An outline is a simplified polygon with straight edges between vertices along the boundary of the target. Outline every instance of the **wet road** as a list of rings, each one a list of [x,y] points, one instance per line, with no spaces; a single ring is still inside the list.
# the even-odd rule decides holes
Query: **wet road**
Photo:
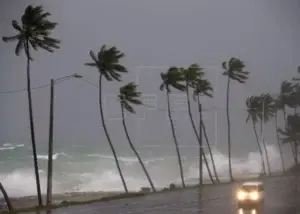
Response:
[[[188,189],[183,191],[173,192],[155,195],[151,195],[139,198],[129,199],[125,199],[103,203],[75,206],[67,208],[63,208],[52,211],[52,214],[97,214],[101,213],[106,214],[132,214],[136,213],[161,214],[186,214],[190,213],[205,214],[213,214],[217,213],[228,214],[242,214],[247,212],[238,211],[234,199],[234,192],[237,184],[230,184],[232,185],[209,186],[204,188],[202,196],[201,198],[198,189]],[[253,212],[248,212],[252,214],[295,214],[300,212],[300,210],[296,206],[298,203],[300,208],[300,200],[298,199],[300,195],[296,190],[295,182],[295,178],[287,177],[279,177],[275,178],[269,178],[264,180],[265,186],[265,200],[264,205],[260,211]],[[46,212],[42,212],[39,214],[46,214]]]

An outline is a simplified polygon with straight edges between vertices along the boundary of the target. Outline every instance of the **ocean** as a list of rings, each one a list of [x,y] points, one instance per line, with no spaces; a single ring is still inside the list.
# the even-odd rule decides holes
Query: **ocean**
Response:
[[[69,147],[60,146],[53,155],[54,165],[54,169],[53,194],[62,194],[68,192],[95,192],[100,191],[104,192],[119,191],[123,191],[123,187],[118,174],[112,154],[108,151],[101,153],[97,147],[88,146],[88,148],[81,145],[73,145]],[[0,148],[0,179],[7,191],[10,197],[18,197],[31,196],[36,194],[36,188],[33,167],[32,153],[31,146],[22,144],[5,143]],[[171,183],[180,184],[179,168],[177,158],[175,155],[175,148],[164,148],[158,147],[146,148],[140,147],[138,150],[157,188],[162,188],[167,186]],[[126,155],[122,156],[122,152],[130,155],[129,151],[125,152],[121,149],[116,148],[129,190],[134,191],[138,191],[141,187],[149,185],[137,160],[134,156]],[[259,174],[262,168],[259,153],[251,152],[244,158],[233,158],[232,162],[234,175],[239,177]],[[181,148],[185,180],[189,184],[197,183],[199,174],[198,165],[199,161],[198,156],[198,149],[192,148]],[[215,150],[213,152],[217,170],[222,181],[228,179],[228,160],[227,156]],[[47,149],[43,152],[39,152],[38,156],[42,189],[43,194],[46,192],[47,161]],[[268,150],[272,167],[272,171],[280,170],[280,160],[278,151],[274,145],[268,145]],[[204,176],[208,181],[208,175],[206,170],[204,170]],[[211,161],[208,154],[207,156],[211,166]]]

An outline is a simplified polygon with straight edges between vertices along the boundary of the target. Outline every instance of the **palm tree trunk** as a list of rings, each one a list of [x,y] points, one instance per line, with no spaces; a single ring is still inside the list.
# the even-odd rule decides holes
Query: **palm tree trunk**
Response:
[[[268,170],[268,174],[271,175],[270,165],[269,160],[267,149],[264,139],[263,134],[263,128],[262,130],[263,124],[263,118],[261,121],[261,136],[262,142],[264,149],[266,157],[267,166]]]
[[[276,130],[277,142],[280,154],[282,167],[283,172],[285,172],[284,161],[283,156],[282,147],[280,143],[278,129],[278,115],[276,110],[275,113],[275,126]]]
[[[198,107],[199,113],[201,117],[200,118],[200,122],[199,126],[203,127],[202,128],[202,132],[203,130],[204,135],[209,151],[211,159],[214,172],[217,183],[219,183],[220,182],[217,172],[215,163],[213,155],[211,148],[211,146],[209,142],[207,134],[205,125],[202,118],[202,110],[200,102],[199,96],[197,97],[198,103]]]
[[[188,108],[189,115],[192,126],[198,142],[200,147],[201,145],[201,140],[198,134],[195,123],[193,119],[192,113],[191,110],[191,105],[190,101],[189,88],[187,83],[186,86],[186,93]],[[211,182],[214,183],[214,180],[210,169],[209,166],[205,153],[203,147],[200,149],[202,149],[202,153],[203,157],[206,167],[208,173],[210,178]]]
[[[265,176],[266,174],[266,172],[264,160],[263,152],[259,141],[257,132],[255,124],[253,120],[252,119],[253,128],[255,135],[257,143],[259,150],[262,160],[263,172]]]
[[[110,147],[112,151],[116,164],[120,177],[124,187],[125,192],[128,193],[128,189],[123,175],[122,172],[118,159],[116,153],[115,149],[112,143],[106,127],[106,126],[103,113],[102,98],[102,74],[100,74],[99,81],[99,101],[100,111],[101,119],[104,131]]]
[[[230,78],[228,77],[227,87],[226,104],[227,119],[228,135],[228,160],[229,172],[230,180],[233,181],[232,169],[231,156],[231,135],[230,131],[231,131],[230,123],[229,108],[229,98],[230,82]]]
[[[200,124],[199,131],[199,137],[200,141],[199,150],[199,194],[202,194],[203,186],[203,148],[202,150],[203,146],[203,138],[202,127]],[[199,102],[199,108],[201,111],[202,107],[201,104]],[[199,121],[203,120],[202,119],[201,116],[203,115],[199,114],[200,119]]]
[[[25,46],[27,58],[27,90],[29,107],[29,111],[30,129],[31,137],[33,154],[34,168],[35,173],[37,190],[38,202],[39,206],[41,206],[43,205],[41,192],[40,180],[39,175],[39,171],[37,155],[35,137],[34,122],[33,115],[32,102],[31,91],[31,87],[30,68],[30,52],[29,48],[28,39]]]
[[[1,191],[6,203],[8,208],[10,212],[14,212],[14,210],[10,199],[4,187],[0,181],[0,191]]]
[[[154,192],[156,192],[156,190],[153,183],[151,178],[141,158],[139,155],[139,154],[135,148],[130,138],[125,121],[124,112],[124,108],[122,104],[121,105],[122,117],[122,121],[126,136],[130,146],[132,150],[135,154],[138,159],[139,162],[148,180],[153,191]]]
[[[167,99],[168,111],[168,115],[170,122],[172,133],[173,138],[176,149],[179,165],[180,170],[180,174],[183,188],[184,187],[186,187],[184,179],[182,163],[179,149],[178,142],[176,137],[175,132],[173,121],[171,116],[170,103],[169,96],[169,92],[167,88]]]

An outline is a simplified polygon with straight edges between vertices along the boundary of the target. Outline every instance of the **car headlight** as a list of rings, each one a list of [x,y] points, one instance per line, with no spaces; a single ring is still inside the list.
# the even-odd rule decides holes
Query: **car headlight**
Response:
[[[240,200],[244,200],[246,196],[246,193],[242,191],[238,191],[237,194],[237,199]]]
[[[253,200],[258,200],[259,199],[259,195],[258,192],[252,192],[248,195],[250,195],[250,199]]]

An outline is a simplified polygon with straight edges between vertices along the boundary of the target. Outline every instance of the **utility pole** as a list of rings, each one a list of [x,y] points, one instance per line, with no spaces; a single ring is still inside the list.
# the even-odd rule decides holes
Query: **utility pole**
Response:
[[[51,79],[50,96],[50,111],[49,130],[49,136],[48,155],[48,168],[47,187],[47,206],[51,204],[52,202],[52,185],[53,167],[53,156],[52,158],[53,152],[53,122],[54,116],[53,118],[54,94],[54,81],[55,80]]]

